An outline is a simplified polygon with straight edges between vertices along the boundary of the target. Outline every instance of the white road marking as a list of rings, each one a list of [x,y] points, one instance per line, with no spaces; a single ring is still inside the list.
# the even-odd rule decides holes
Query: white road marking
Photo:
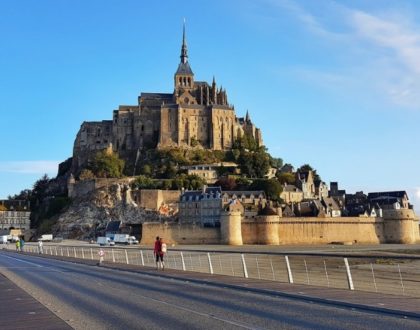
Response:
[[[36,266],[36,267],[40,267],[40,268],[44,267],[44,266],[31,262],[24,260],[9,256],[3,255],[0,256],[2,257],[12,259],[20,262],[25,263]]]

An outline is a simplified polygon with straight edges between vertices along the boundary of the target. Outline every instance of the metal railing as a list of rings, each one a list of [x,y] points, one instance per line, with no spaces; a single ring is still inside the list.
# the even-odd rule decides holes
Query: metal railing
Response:
[[[180,270],[267,280],[290,283],[375,292],[420,297],[420,258],[395,258],[384,256],[365,257],[321,255],[323,256],[271,253],[210,252],[204,251],[178,250],[169,250],[165,256],[165,268]],[[149,267],[156,267],[152,249],[114,247],[49,245],[44,244],[42,254],[69,258],[99,260],[99,250],[105,251],[104,262],[119,263]],[[31,244],[27,244],[23,247],[25,252],[39,254],[38,246]],[[7,248],[15,249],[11,243]]]

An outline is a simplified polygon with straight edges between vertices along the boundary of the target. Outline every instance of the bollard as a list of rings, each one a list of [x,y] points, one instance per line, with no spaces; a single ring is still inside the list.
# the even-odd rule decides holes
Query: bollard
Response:
[[[73,248],[74,252],[74,258],[77,258],[76,248],[75,247]]]
[[[182,268],[183,271],[186,271],[186,269],[184,257],[182,251],[180,253],[181,256]]]
[[[81,249],[82,255],[82,259],[85,259],[84,253],[84,249],[83,248]]]
[[[67,249],[67,256],[70,257],[69,250],[68,246]]]
[[[213,272],[213,268],[211,260],[210,253],[207,253],[208,260],[209,264],[209,268],[210,274],[211,274],[215,273]]]
[[[91,259],[92,261],[94,257],[93,256],[93,250],[94,249],[90,248],[91,255]]]
[[[126,249],[123,251],[125,251],[126,263],[127,264],[129,264],[128,254]]]
[[[248,278],[248,273],[246,263],[244,256],[244,254],[241,254],[241,257],[243,269],[244,277],[247,278]]]
[[[354,287],[351,273],[349,265],[348,260],[347,258],[344,258],[344,261],[346,269],[347,277],[349,288],[350,290],[354,290]]]
[[[115,256],[113,248],[112,250],[111,248],[112,256],[113,263],[115,263]]]
[[[289,283],[293,284],[294,283],[293,278],[292,271],[290,265],[290,264],[288,256],[285,256],[285,259],[287,268]]]

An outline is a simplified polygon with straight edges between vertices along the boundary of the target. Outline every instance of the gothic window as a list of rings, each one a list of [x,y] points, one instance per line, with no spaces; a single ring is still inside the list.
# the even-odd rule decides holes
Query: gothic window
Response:
[[[188,97],[185,97],[184,99],[184,103],[189,104],[189,100]]]

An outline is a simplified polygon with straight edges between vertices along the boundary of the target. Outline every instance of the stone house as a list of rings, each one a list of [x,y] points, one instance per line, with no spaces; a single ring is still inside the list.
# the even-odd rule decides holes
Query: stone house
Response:
[[[304,195],[302,191],[295,186],[290,184],[285,183],[283,187],[283,191],[281,192],[280,197],[286,204],[294,203],[298,203],[302,201],[304,199]]]
[[[315,183],[315,197],[320,200],[322,200],[323,197],[328,197],[328,191],[329,193],[328,185],[324,182],[320,180],[316,180]]]
[[[184,191],[180,197],[179,206],[179,211],[178,215],[180,224],[189,223],[199,224],[205,227],[216,227],[220,226],[220,217],[222,206],[221,187],[204,187],[203,190],[189,191]]]
[[[303,198],[306,199],[311,199],[315,198],[315,185],[314,180],[313,171],[307,171],[303,172],[297,171],[295,174],[296,179],[295,180],[296,187],[300,189],[303,193]]]
[[[325,197],[322,199],[322,203],[325,208],[326,215],[330,217],[340,217],[341,215],[341,209],[340,207],[334,198],[330,197]]]
[[[0,222],[1,230],[6,232],[11,229],[30,230],[30,202],[22,200],[0,200],[0,204],[7,210],[0,211]]]

